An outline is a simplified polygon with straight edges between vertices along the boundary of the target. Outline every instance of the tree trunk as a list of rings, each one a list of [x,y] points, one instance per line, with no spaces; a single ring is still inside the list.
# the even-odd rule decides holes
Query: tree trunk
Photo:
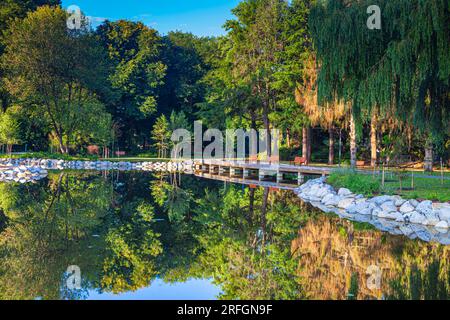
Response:
[[[307,163],[309,164],[311,162],[312,150],[312,128],[310,127],[308,127],[307,136]]]
[[[263,201],[261,211],[261,228],[262,234],[261,245],[264,249],[266,238],[266,229],[267,219],[266,214],[267,216],[268,200],[270,189],[267,187],[264,188]]]
[[[334,163],[335,154],[334,150],[335,144],[334,132],[334,128],[330,126],[329,131],[329,158],[328,163],[329,165],[333,165]]]
[[[254,213],[255,192],[255,189],[250,189],[249,192],[249,214],[247,218],[249,224],[251,225],[253,221]]]
[[[61,141],[59,143],[59,148],[61,153],[64,154],[65,154],[65,148]]]
[[[267,157],[270,158],[272,154],[271,141],[270,122],[268,116],[268,107],[264,107],[264,111],[263,120],[265,129],[267,133],[266,137],[267,141],[266,145],[267,147]]]
[[[428,142],[427,142],[425,147],[425,151],[424,170],[427,172],[432,172],[433,170],[433,148],[432,143]]]
[[[303,134],[302,143],[302,158],[303,156],[306,160],[306,164],[308,164],[310,162],[311,158],[311,145],[312,131],[311,127],[307,126],[309,127],[303,127],[303,131],[302,129]]]
[[[291,146],[290,131],[289,127],[286,131],[286,137],[287,147],[290,148]]]
[[[374,167],[376,166],[377,162],[377,120],[376,115],[374,115],[372,116],[371,125],[371,139],[370,137],[371,145],[371,166]]]
[[[306,160],[307,159],[308,147],[307,145],[308,141],[308,132],[307,127],[303,127],[302,132],[302,158],[303,156]]]
[[[357,151],[356,132],[356,125],[355,120],[353,114],[351,114],[350,121],[350,159],[351,167],[354,168],[356,167],[357,157]]]
[[[64,145],[62,137],[57,133],[55,133],[58,140],[60,152],[63,154],[66,154],[66,149]]]

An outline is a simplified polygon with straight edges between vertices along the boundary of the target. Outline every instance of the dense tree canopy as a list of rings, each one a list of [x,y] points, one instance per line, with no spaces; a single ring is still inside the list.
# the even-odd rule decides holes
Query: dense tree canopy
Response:
[[[59,0],[5,0],[0,3],[0,55],[2,54],[4,49],[4,45],[3,40],[4,32],[7,28],[10,22],[15,18],[21,18],[25,17],[28,12],[34,10],[40,6],[45,5],[59,5],[61,1]],[[0,106],[4,112],[9,102],[9,97],[7,91],[0,85]],[[0,75],[4,73],[0,68]]]
[[[137,135],[148,134],[149,121],[145,121],[156,111],[159,91],[164,79],[167,67],[161,60],[162,39],[156,31],[145,26],[141,23],[136,23],[122,20],[117,22],[106,22],[98,28],[97,32],[101,44],[107,51],[112,68],[112,72],[109,76],[115,95],[111,97],[109,107],[114,119],[121,127],[123,144],[134,144],[141,143],[141,139],[136,141],[133,136]],[[147,126],[147,131],[142,132]]]
[[[7,73],[4,82],[11,95],[22,105],[38,108],[44,114],[51,126],[53,135],[57,139],[61,152],[68,153],[71,146],[79,136],[86,140],[94,136],[99,123],[104,123],[109,127],[108,115],[97,97],[107,89],[104,85],[106,81],[106,67],[104,63],[104,53],[90,33],[84,30],[78,31],[74,34],[68,33],[66,29],[67,14],[61,9],[49,7],[42,7],[30,14],[23,20],[15,20],[8,31],[5,42],[6,46],[2,61]]]
[[[340,100],[352,105],[352,114],[361,125],[365,117],[377,114],[381,117],[389,116],[405,123],[410,123],[423,134],[428,141],[442,144],[448,132],[449,114],[449,97],[450,61],[448,57],[450,50],[449,26],[448,19],[450,14],[448,2],[439,0],[419,1],[377,1],[381,11],[382,26],[380,30],[369,29],[366,24],[368,17],[366,10],[373,3],[369,1],[352,1],[331,0],[318,2],[311,14],[311,27],[320,67],[318,79],[318,102],[322,103]]]
[[[321,2],[312,13],[312,27],[321,69],[318,80],[319,92],[319,101],[330,101],[336,96],[354,104],[358,110],[379,107],[381,112],[386,113],[391,109],[395,109],[395,115],[405,121],[414,120],[417,127],[423,130],[431,130],[436,134],[443,134],[448,123],[448,111],[449,107],[448,96],[450,73],[450,63],[448,56],[450,49],[449,26],[448,21],[449,11],[448,2],[439,0],[421,1],[379,1],[382,17],[382,30],[371,30],[366,26],[367,15],[366,11],[371,1],[350,1],[332,0]]]
[[[233,10],[234,18],[223,25],[227,33],[219,37],[198,37],[192,34],[175,31],[163,36],[143,23],[124,20],[106,21],[94,30],[86,26],[76,32],[67,32],[64,22],[66,15],[56,1],[4,1],[0,7],[0,25],[5,31],[2,42],[6,51],[2,55],[2,112],[15,105],[23,110],[18,117],[21,144],[38,151],[55,146],[62,152],[84,153],[90,144],[102,145],[105,150],[158,154],[159,143],[151,132],[164,116],[168,122],[166,137],[174,128],[170,116],[184,113],[183,128],[193,128],[185,123],[201,119],[206,126],[223,130],[237,127],[250,128],[281,129],[282,135],[281,160],[289,160],[301,154],[309,161],[336,163],[335,153],[339,146],[339,162],[369,160],[372,166],[397,161],[406,153],[410,161],[425,160],[425,168],[430,169],[438,157],[449,159],[449,47],[448,4],[445,0],[379,1],[381,30],[367,28],[369,1],[335,0],[243,0]],[[39,23],[50,27],[38,30]],[[270,155],[270,149],[259,151]],[[37,8],[45,4],[57,6]]]

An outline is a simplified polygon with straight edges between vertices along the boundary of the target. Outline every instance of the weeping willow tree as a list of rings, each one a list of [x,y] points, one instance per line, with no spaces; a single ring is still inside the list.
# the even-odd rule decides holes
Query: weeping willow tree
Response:
[[[360,128],[365,116],[375,117],[378,115],[391,114],[400,121],[411,121],[417,132],[425,137],[425,169],[432,170],[433,145],[443,140],[449,120],[449,102],[450,54],[449,5],[448,0],[377,0],[376,4],[373,0],[319,0],[311,12],[311,29],[317,51],[318,62],[321,66],[317,82],[319,104],[337,100],[341,100],[351,104],[351,112],[356,126]],[[368,29],[367,22],[370,16],[367,9],[374,4],[379,6],[381,14],[381,29]]]
[[[318,70],[315,55],[311,52],[304,64],[304,71],[302,75],[302,81],[297,86],[295,93],[296,102],[303,107],[303,109],[312,125],[319,125],[329,131],[329,158],[328,162],[330,165],[334,164],[334,143],[335,145],[334,131],[335,125],[341,123],[345,116],[346,106],[341,101],[327,102],[323,105],[318,105],[317,78]],[[306,145],[309,150],[311,147],[311,135],[307,128],[303,133],[304,141],[306,137]],[[310,151],[304,149],[303,154],[307,156],[309,162]],[[303,146],[305,147],[305,142]]]

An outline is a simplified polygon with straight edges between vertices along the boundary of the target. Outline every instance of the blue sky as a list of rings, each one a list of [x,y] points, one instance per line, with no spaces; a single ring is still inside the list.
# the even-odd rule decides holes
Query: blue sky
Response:
[[[89,299],[92,300],[216,300],[221,292],[219,288],[211,284],[211,280],[203,279],[205,280],[189,280],[184,283],[166,284],[161,279],[157,279],[152,282],[152,284],[146,288],[141,289],[134,292],[129,292],[118,295],[108,293],[100,294],[94,291],[89,292]]]
[[[147,25],[157,30],[162,34],[166,34],[170,31],[178,30],[192,33],[199,36],[214,36],[223,35],[225,32],[222,27],[226,20],[232,18],[231,9],[235,7],[240,0],[130,0],[62,0],[63,7],[66,8],[71,5],[77,5],[88,16],[92,17],[93,25],[95,26],[105,19],[113,20],[124,19],[136,21],[141,21]]]

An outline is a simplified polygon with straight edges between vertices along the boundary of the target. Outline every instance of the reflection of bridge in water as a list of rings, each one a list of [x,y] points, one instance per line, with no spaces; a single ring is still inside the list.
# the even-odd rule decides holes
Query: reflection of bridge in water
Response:
[[[247,178],[247,179],[237,177],[221,176],[221,175],[205,173],[196,171],[194,174],[199,177],[207,179],[227,182],[245,185],[252,187],[250,188],[263,187],[267,187],[276,189],[291,190],[296,189],[297,185],[290,183],[279,183],[271,181],[260,181],[256,179],[251,179]]]
[[[271,187],[276,187],[282,189],[293,189],[305,182],[305,177],[310,176],[325,176],[330,174],[331,169],[322,167],[302,166],[297,166],[277,163],[222,160],[198,160],[194,162],[194,173],[198,176],[210,179],[239,183],[249,185],[253,185]]]

